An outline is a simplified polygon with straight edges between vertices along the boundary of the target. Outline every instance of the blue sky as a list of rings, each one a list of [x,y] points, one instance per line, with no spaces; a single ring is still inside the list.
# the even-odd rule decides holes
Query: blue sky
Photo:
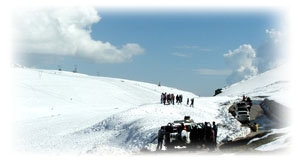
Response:
[[[19,14],[21,18],[16,20],[16,26],[24,26],[26,27],[16,27],[17,33],[20,32],[16,42],[17,49],[15,58],[15,62],[30,67],[48,69],[58,69],[58,65],[64,70],[73,70],[75,65],[80,73],[110,77],[122,78],[153,83],[173,87],[192,92],[201,96],[212,96],[215,89],[228,85],[226,80],[235,70],[229,63],[236,63],[226,60],[225,55],[239,54],[246,49],[254,52],[254,58],[258,57],[258,51],[270,38],[271,33],[282,31],[279,18],[276,12],[261,10],[257,11],[251,10],[245,11],[237,10],[229,11],[205,10],[197,9],[189,10],[185,9],[179,10],[156,11],[151,9],[146,11],[136,10],[115,10],[96,8],[90,8],[85,10],[84,14],[77,14],[78,10],[65,12],[56,12],[51,9],[46,9],[45,14],[40,14],[45,11],[41,9],[33,12],[27,10],[26,16],[33,16],[32,21],[21,22],[25,14]],[[252,60],[248,68],[254,67],[254,71],[250,69],[252,74],[257,74],[257,68]],[[68,32],[64,32],[64,25],[68,25]],[[102,56],[98,56],[99,52],[108,52]],[[27,29],[25,24],[31,24]],[[96,50],[101,47],[106,49]]]

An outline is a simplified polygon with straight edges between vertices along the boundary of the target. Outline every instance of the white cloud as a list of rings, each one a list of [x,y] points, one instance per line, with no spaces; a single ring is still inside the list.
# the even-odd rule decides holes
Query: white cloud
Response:
[[[257,74],[257,68],[254,66],[250,66],[246,67],[244,66],[240,66],[238,69],[234,70],[233,71],[227,78],[226,80],[228,84],[232,84],[238,82],[242,80],[247,79]]]
[[[227,82],[228,84],[232,84],[255,75],[257,74],[257,69],[255,65],[255,61],[256,55],[255,51],[252,47],[252,46],[248,44],[243,44],[245,45],[242,45],[238,48],[232,51],[230,50],[229,49],[228,53],[224,54],[224,57],[228,65],[231,67],[232,71],[231,75],[227,78]]]
[[[240,67],[241,66],[250,67],[248,66],[253,66],[254,61],[253,61],[256,56],[255,50],[253,49],[251,45],[247,44],[243,44],[245,45],[242,45],[238,48],[232,51],[230,50],[229,49],[228,53],[224,54],[225,59],[227,63],[228,63],[231,68],[235,69]]]
[[[287,53],[284,53],[283,45],[284,41],[283,35],[281,32],[274,30],[276,29],[272,29],[270,30],[266,30],[267,37],[266,41],[259,46],[256,52],[257,54],[257,66],[260,73],[261,73],[276,67],[280,65],[286,61],[287,59]]]
[[[231,75],[227,79],[227,83],[230,84],[246,79],[259,73],[261,73],[274,68],[286,62],[288,59],[287,55],[283,52],[284,50],[283,46],[284,41],[283,34],[275,29],[266,30],[267,38],[255,51],[250,44],[246,44],[242,45],[238,48],[233,51],[230,50],[228,53],[224,54],[224,58],[233,71]]]
[[[27,53],[50,54],[78,56],[94,60],[100,63],[111,63],[129,61],[134,55],[144,54],[144,49],[136,43],[130,43],[124,44],[120,49],[108,42],[103,42],[99,40],[93,40],[90,34],[92,32],[91,27],[93,24],[97,23],[102,19],[94,8],[82,7],[74,7],[72,8],[49,8],[26,10],[19,11],[15,15],[15,22],[14,26],[15,30],[15,46],[18,52],[23,54]]]

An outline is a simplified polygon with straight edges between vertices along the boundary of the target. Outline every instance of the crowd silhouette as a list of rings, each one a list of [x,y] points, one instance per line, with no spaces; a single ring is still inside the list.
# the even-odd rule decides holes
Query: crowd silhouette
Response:
[[[181,95],[177,94],[176,97],[173,93],[169,93],[165,92],[166,93],[162,93],[161,96],[161,104],[168,105],[175,105],[175,101],[176,103],[177,104],[182,104],[183,100],[183,96],[180,94]],[[187,99],[187,106],[194,107],[194,98],[189,99],[188,97]]]

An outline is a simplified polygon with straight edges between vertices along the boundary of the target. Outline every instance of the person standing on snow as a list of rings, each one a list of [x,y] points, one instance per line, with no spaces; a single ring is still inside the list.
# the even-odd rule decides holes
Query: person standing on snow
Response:
[[[167,97],[167,93],[165,91],[163,99],[164,106],[166,103]]]
[[[208,122],[205,122],[204,131],[205,132],[204,135],[205,137],[204,138],[205,146],[207,147],[208,146],[208,142],[210,135],[210,129],[211,129],[209,125],[208,126]]]
[[[216,149],[217,145],[217,137],[218,127],[215,123],[215,121],[213,121],[213,126],[214,134],[215,134],[213,142],[214,142],[214,146]]]
[[[179,103],[182,104],[183,96],[181,95],[179,95]]]
[[[158,142],[156,150],[157,150],[157,151],[162,149],[162,147],[164,136],[165,130],[163,126],[162,126],[160,130],[158,131],[158,135],[157,139],[158,137]]]
[[[194,107],[194,98],[192,98],[191,101],[190,107]]]
[[[173,93],[172,92],[171,97],[172,105],[174,105],[175,97]]]

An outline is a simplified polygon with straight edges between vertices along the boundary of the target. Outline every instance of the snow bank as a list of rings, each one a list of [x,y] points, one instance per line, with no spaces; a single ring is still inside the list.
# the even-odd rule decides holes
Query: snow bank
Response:
[[[288,76],[289,66],[287,65],[282,65],[277,68],[267,71],[261,74],[255,76],[247,80],[244,80],[240,82],[234,84],[223,89],[222,93],[218,95],[221,96],[236,96],[240,97],[243,95],[245,95],[250,97],[254,97],[258,96],[263,97],[268,97],[268,99],[273,100],[274,100],[279,103],[288,107],[292,103],[290,103],[292,99],[290,99],[288,95],[290,94],[290,84],[291,80],[289,74]]]
[[[295,105],[295,100],[291,91],[292,87],[292,82],[290,78],[290,70],[289,65],[282,65],[277,68],[267,71],[259,75],[253,77],[247,80],[242,81],[227,87],[223,91],[223,92],[217,96],[235,96],[239,97],[245,95],[251,97],[255,99],[258,97],[262,97],[257,98],[265,101],[261,104],[267,114],[275,119],[278,119],[277,124],[279,122],[283,124],[292,124],[293,119],[291,119],[294,115],[291,109],[293,109]],[[291,126],[285,128],[279,129],[273,129],[270,133],[265,136],[261,138],[253,139],[249,144],[257,140],[260,140],[266,138],[271,135],[276,134],[282,134],[282,136],[278,136],[276,140],[269,143],[256,148],[256,150],[263,151],[273,151],[277,149],[291,147],[290,138],[292,137],[291,132]],[[271,122],[265,121],[263,125],[268,126]]]

